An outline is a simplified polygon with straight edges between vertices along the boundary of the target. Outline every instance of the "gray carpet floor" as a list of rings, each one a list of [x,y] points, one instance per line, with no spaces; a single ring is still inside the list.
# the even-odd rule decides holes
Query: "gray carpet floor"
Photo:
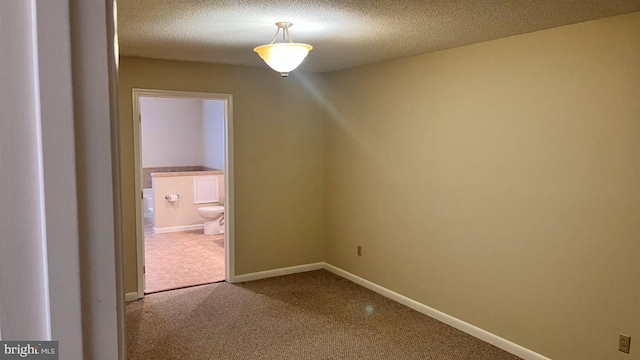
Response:
[[[440,322],[406,307],[324,270],[304,273],[238,284],[220,283],[148,295],[143,299],[126,305],[126,336],[129,360],[150,359],[380,359],[471,359],[511,360],[519,358]]]

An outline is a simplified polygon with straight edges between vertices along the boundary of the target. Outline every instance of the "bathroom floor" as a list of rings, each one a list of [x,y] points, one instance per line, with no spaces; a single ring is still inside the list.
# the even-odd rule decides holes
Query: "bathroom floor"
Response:
[[[155,234],[151,225],[145,221],[145,261],[146,283],[145,293],[155,292],[214,282],[224,280],[225,257],[224,248],[224,234],[216,235],[204,235],[202,230]]]

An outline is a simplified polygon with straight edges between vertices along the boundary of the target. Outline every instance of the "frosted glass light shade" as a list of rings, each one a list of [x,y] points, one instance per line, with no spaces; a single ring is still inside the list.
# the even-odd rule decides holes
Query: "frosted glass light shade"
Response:
[[[312,46],[306,44],[294,43],[277,43],[256,47],[254,50],[272,69],[281,73],[287,73],[298,67],[306,57],[309,51],[312,50]]]

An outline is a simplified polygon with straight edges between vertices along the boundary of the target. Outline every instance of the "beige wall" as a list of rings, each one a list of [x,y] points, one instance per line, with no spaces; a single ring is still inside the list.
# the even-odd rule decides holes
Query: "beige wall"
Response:
[[[551,358],[583,360],[640,359],[640,347],[631,346],[631,356],[617,352],[617,336],[620,331],[640,340],[640,236],[640,12],[329,74],[325,154],[326,211],[325,216],[325,261]],[[356,256],[356,245],[363,245],[363,257]]]
[[[155,175],[153,180],[154,202],[154,228],[159,229],[184,226],[203,225],[205,220],[198,213],[198,208],[207,206],[224,205],[224,175],[201,175],[205,177],[211,177],[216,176],[218,179],[218,187],[220,203],[194,203],[194,178],[197,176],[159,176]],[[179,201],[171,202],[165,199],[165,195],[171,195],[174,194],[179,194]]]
[[[323,173],[323,116],[307,87],[317,81],[317,76],[298,73],[286,79],[280,78],[278,74],[268,69],[131,58],[123,57],[120,62],[119,85],[119,103],[122,194],[124,239],[125,292],[137,291],[136,273],[135,202],[138,198],[134,193],[132,88],[162,89],[225,93],[233,95],[235,170],[235,223],[236,275],[321,261],[323,254],[323,200],[324,196]]]
[[[554,359],[640,359],[640,350],[626,356],[615,349],[619,331],[640,339],[640,287],[635,283],[640,266],[640,92],[640,12],[318,76],[301,74],[283,80],[270,70],[206,64],[123,58],[120,71],[120,131],[124,213],[126,292],[136,291],[131,87],[229,93],[234,95],[236,190],[236,274],[240,274],[319,261],[323,260]],[[363,257],[356,256],[356,245],[363,245]],[[319,88],[324,79],[328,88]]]

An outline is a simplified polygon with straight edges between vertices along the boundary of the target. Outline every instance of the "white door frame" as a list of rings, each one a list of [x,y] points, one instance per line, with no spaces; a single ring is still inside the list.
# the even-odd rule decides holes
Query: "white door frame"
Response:
[[[139,299],[144,297],[144,244],[143,211],[140,198],[142,191],[141,182],[142,178],[141,149],[141,127],[140,97],[178,98],[212,100],[223,100],[225,105],[224,128],[224,151],[225,213],[225,231],[224,235],[225,257],[225,281],[234,283],[235,273],[234,218],[234,186],[233,145],[233,116],[232,95],[228,94],[149,89],[133,88],[132,93],[133,99],[134,143],[134,155],[135,177],[136,217],[137,269],[137,295]]]

